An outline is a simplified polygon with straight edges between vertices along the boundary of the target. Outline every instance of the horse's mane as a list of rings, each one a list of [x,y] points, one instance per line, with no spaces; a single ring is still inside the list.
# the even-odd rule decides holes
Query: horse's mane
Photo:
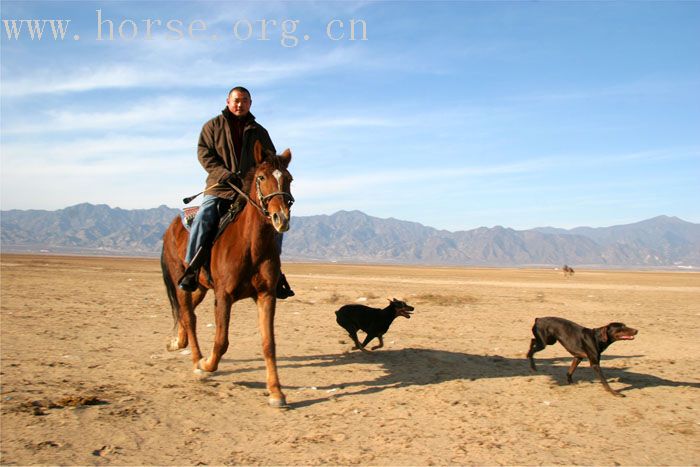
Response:
[[[253,183],[253,179],[255,175],[255,169],[251,168],[244,179],[242,185],[242,191],[247,194],[249,194]]]

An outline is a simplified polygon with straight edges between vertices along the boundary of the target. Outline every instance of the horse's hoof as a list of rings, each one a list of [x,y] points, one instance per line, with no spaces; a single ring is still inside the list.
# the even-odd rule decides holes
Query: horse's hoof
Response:
[[[268,402],[269,406],[275,408],[284,409],[289,408],[289,405],[288,405],[284,396],[280,398],[270,397],[268,398]]]
[[[212,371],[208,371],[202,368],[205,359],[203,358],[198,361],[196,366],[194,370],[193,369],[194,374],[200,377],[200,378],[204,378],[214,373]]]
[[[180,349],[178,341],[178,338],[172,338],[166,347],[168,351],[176,351]]]
[[[203,370],[199,368],[197,368],[192,371],[196,380],[206,380],[209,376],[213,374],[212,372],[208,372]]]

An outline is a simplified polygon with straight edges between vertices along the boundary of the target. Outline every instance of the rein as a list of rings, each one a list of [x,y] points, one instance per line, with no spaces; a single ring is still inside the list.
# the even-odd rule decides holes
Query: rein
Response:
[[[270,216],[269,210],[267,209],[270,199],[276,196],[282,196],[289,200],[289,205],[293,204],[295,200],[291,193],[279,191],[274,192],[267,195],[263,195],[260,185],[261,177],[256,177],[256,190],[258,197],[258,204],[234,184],[227,182],[229,186],[233,189],[249,203],[253,205],[257,209],[266,217],[269,218]]]

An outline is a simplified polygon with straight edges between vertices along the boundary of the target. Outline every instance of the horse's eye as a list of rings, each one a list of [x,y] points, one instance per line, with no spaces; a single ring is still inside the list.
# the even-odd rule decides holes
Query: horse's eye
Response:
[[[258,176],[258,179],[261,181],[265,180],[265,177],[263,175],[259,175],[261,176]]]

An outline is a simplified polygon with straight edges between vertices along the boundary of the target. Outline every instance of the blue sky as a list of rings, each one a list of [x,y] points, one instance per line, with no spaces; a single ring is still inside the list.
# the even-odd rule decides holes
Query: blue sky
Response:
[[[196,143],[202,124],[223,109],[228,88],[243,84],[253,92],[252,114],[268,129],[278,150],[292,148],[294,215],[328,214],[354,208],[376,217],[392,217],[454,231],[496,225],[525,229],[540,226],[604,226],[632,222],[663,214],[700,223],[700,27],[700,2],[461,2],[17,2],[1,2],[1,209],[59,209],[85,201],[124,208],[180,207],[182,197],[202,190],[206,174],[196,161]],[[63,40],[54,38],[48,22],[41,40],[30,37],[25,22],[15,39],[11,20],[69,20]],[[102,22],[102,40],[98,40],[98,9],[102,20],[112,21],[113,39],[109,38],[109,23]],[[350,20],[355,20],[355,38],[350,38]]]

